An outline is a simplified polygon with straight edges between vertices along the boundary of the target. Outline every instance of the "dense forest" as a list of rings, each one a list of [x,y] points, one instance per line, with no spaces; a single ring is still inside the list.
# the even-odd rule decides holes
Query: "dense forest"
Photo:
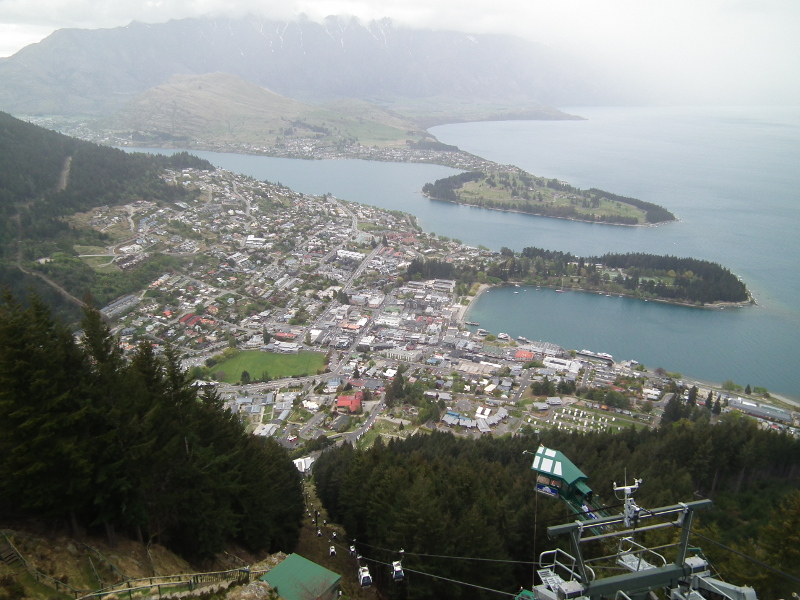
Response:
[[[220,551],[228,541],[236,540],[252,550],[291,551],[298,539],[303,508],[300,476],[285,452],[276,442],[247,435],[238,417],[223,409],[221,400],[212,391],[199,395],[170,347],[158,355],[149,342],[143,342],[128,363],[96,309],[86,309],[80,342],[62,322],[53,318],[41,299],[32,297],[24,307],[6,293],[0,302],[0,514],[13,518],[32,518],[70,525],[74,531],[87,528],[105,532],[112,540],[118,532],[142,541],[158,541],[190,559],[204,559]]]
[[[358,551],[380,572],[401,547],[405,550],[404,568],[438,576],[428,577],[411,572],[402,595],[395,584],[387,592],[391,597],[424,598],[493,598],[495,594],[448,582],[443,577],[510,593],[532,585],[532,560],[558,543],[547,538],[546,527],[575,519],[559,501],[535,495],[531,459],[524,451],[535,451],[539,444],[563,451],[589,478],[589,483],[604,504],[619,511],[619,501],[611,494],[612,482],[636,476],[645,480],[636,498],[639,506],[654,508],[700,497],[712,497],[717,507],[699,514],[698,536],[693,539],[727,580],[755,585],[761,597],[778,597],[793,590],[793,583],[721,548],[700,535],[733,547],[794,575],[800,575],[797,549],[781,529],[800,525],[800,480],[800,442],[788,436],[758,429],[754,421],[729,413],[712,426],[706,415],[694,422],[684,418],[656,430],[632,428],[620,433],[571,433],[553,429],[536,436],[529,427],[516,437],[464,439],[443,432],[380,443],[365,452],[346,445],[323,454],[313,466],[317,492],[332,519],[345,527],[350,538],[356,538]],[[661,530],[647,534],[651,543],[668,543],[676,540],[678,530]],[[468,558],[492,559],[488,562],[473,562]],[[608,548],[593,549],[607,554]]]
[[[661,206],[637,199],[614,194],[597,189],[581,190],[554,179],[539,178],[524,172],[504,173],[488,173],[480,171],[469,171],[424,184],[422,191],[428,198],[458,203],[463,203],[498,210],[514,211],[541,216],[635,226],[640,223],[639,218],[620,214],[600,214],[596,211],[603,201],[628,205],[644,212],[644,222],[648,224],[664,223],[675,220],[675,215]],[[469,182],[484,182],[489,188],[505,190],[506,196],[499,198],[481,194],[478,198],[458,193]],[[570,201],[556,204],[544,200],[553,200],[553,191],[570,195]]]
[[[680,258],[672,256],[661,256],[639,253],[607,254],[598,258],[598,261],[610,268],[624,269],[628,274],[631,281],[628,285],[633,289],[637,288],[663,298],[682,299],[704,303],[717,301],[730,302],[742,302],[747,300],[748,296],[745,284],[726,268],[716,263],[690,258]],[[670,275],[673,281],[671,285],[655,281],[654,276]]]
[[[32,287],[54,306],[64,307],[63,299],[47,290],[40,280],[20,272],[17,261],[27,268],[38,268],[30,261],[59,254],[65,259],[49,267],[49,274],[75,296],[81,297],[88,291],[101,301],[110,300],[127,291],[126,281],[137,276],[126,273],[103,280],[95,271],[77,259],[66,260],[75,256],[74,244],[105,246],[108,242],[105,235],[90,229],[74,229],[63,218],[101,205],[117,205],[140,199],[150,200],[179,201],[188,195],[182,187],[169,185],[159,177],[165,169],[199,168],[213,170],[212,164],[184,152],[169,156],[131,153],[82,141],[34,125],[0,112],[0,277],[0,282],[21,296]],[[58,272],[62,264],[68,272]]]
[[[479,171],[471,171],[462,173],[437,180],[433,183],[427,183],[423,186],[422,190],[424,194],[432,198],[454,202],[458,202],[459,198],[456,192],[463,184],[473,181],[477,181],[484,178],[486,174]]]

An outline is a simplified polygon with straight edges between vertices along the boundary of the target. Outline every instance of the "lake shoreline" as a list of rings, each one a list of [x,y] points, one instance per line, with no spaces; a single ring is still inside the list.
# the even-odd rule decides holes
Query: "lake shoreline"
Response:
[[[469,303],[458,319],[459,324],[465,325],[468,318],[468,313],[477,299],[483,294],[491,289],[520,287],[549,289],[564,292],[578,292],[593,295],[620,297],[646,302],[656,302],[664,304],[711,311],[717,309],[759,307],[751,295],[749,301],[735,302],[717,302],[700,305],[688,302],[684,302],[663,298],[643,298],[629,294],[621,293],[607,293],[603,290],[583,288],[562,288],[558,286],[543,284],[530,284],[521,282],[506,282],[499,284],[482,284],[475,296],[471,298]]]

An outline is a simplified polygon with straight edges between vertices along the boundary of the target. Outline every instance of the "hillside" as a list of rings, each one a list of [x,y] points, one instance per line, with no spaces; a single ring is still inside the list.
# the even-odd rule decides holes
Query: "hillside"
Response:
[[[182,19],[160,24],[132,23],[125,27],[95,30],[60,29],[38,44],[30,45],[9,58],[0,59],[0,109],[21,115],[110,115],[143,91],[167,83],[175,74],[198,75],[223,71],[292,98],[322,102],[351,97],[389,106],[434,98],[438,106],[468,102],[495,103],[502,106],[571,105],[619,100],[623,92],[576,60],[536,43],[505,35],[474,35],[449,31],[417,30],[393,25],[389,20],[362,23],[353,18],[329,17],[321,24],[304,19],[288,22],[265,21],[253,17],[238,19]]]
[[[92,291],[99,302],[107,302],[133,283],[136,289],[142,284],[136,280],[149,268],[160,272],[164,265],[155,263],[137,271],[109,274],[105,283],[97,286],[98,278],[86,272],[73,272],[65,278],[70,292],[59,292],[42,277],[31,275],[37,260],[57,256],[74,256],[74,245],[106,246],[108,235],[90,229],[71,226],[63,219],[77,212],[104,205],[115,205],[135,200],[175,201],[188,196],[186,190],[168,184],[159,177],[165,168],[179,169],[190,166],[213,169],[209,163],[182,153],[169,157],[129,153],[71,138],[0,113],[0,282],[21,298],[32,288],[54,306],[67,310],[72,318],[78,315],[75,310],[85,292]]]
[[[796,439],[759,429],[755,422],[730,413],[711,425],[706,408],[684,407],[672,400],[658,429],[631,427],[623,432],[570,433],[551,427],[538,435],[529,424],[516,437],[465,439],[439,432],[376,444],[370,450],[356,450],[346,445],[322,454],[314,466],[315,489],[331,520],[342,524],[370,565],[396,560],[398,549],[404,548],[403,566],[408,570],[437,575],[408,579],[407,598],[482,598],[454,581],[512,594],[531,583],[531,560],[557,544],[546,528],[577,519],[561,501],[536,494],[530,454],[540,443],[573,458],[580,472],[587,474],[596,502],[614,514],[621,508],[613,493],[613,482],[639,475],[644,482],[635,500],[645,510],[702,497],[713,498],[715,508],[697,515],[696,532],[704,536],[691,539],[730,582],[755,586],[761,598],[789,597],[800,569],[795,548],[783,528],[797,528],[799,499],[797,473],[800,445]],[[678,538],[674,530],[645,532],[645,527],[635,534],[638,544],[668,544]],[[759,564],[728,553],[712,541],[722,542],[792,575],[786,578],[762,568]],[[609,545],[585,546],[583,551],[594,558],[611,554]],[[615,563],[607,571],[602,562],[592,562],[599,577],[621,572]],[[666,415],[674,409],[694,418],[670,422]],[[672,548],[658,550],[673,560]],[[479,567],[469,559],[485,561]],[[758,457],[749,453],[757,447]]]
[[[31,298],[27,309],[6,294],[0,303],[0,502],[0,514],[10,518],[68,524],[74,536],[83,531],[104,532],[111,542],[118,535],[160,543],[194,562],[211,559],[233,541],[255,552],[290,550],[297,544],[303,509],[300,475],[283,448],[274,440],[249,436],[239,418],[226,409],[215,392],[201,394],[181,367],[178,352],[168,346],[161,352],[146,338],[127,359],[98,310],[85,309],[79,339],[36,298]]]
[[[176,75],[167,82],[143,92],[112,116],[94,122],[92,127],[119,137],[129,136],[134,143],[174,144],[191,143],[220,145],[281,146],[294,140],[313,138],[316,142],[334,146],[348,142],[357,142],[363,145],[404,146],[407,140],[416,141],[431,137],[409,119],[362,101],[338,101],[324,108],[293,100],[235,76],[223,73],[199,75]]]

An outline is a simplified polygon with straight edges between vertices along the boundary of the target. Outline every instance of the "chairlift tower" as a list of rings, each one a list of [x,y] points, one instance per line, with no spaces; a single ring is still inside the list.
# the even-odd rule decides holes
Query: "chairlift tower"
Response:
[[[632,496],[643,481],[637,478],[632,485],[614,486],[614,493],[624,493],[624,509],[621,515],[601,514],[601,509],[592,503],[591,491],[585,483],[585,476],[560,452],[540,446],[535,454],[532,469],[537,472],[537,492],[542,484],[555,489],[555,493],[543,493],[563,500],[576,514],[576,520],[571,523],[548,527],[548,537],[569,536],[571,553],[559,549],[544,552],[540,555],[537,575],[542,582],[531,590],[521,590],[515,600],[647,600],[655,590],[664,590],[670,600],[708,600],[721,598],[731,600],[757,600],[755,592],[751,587],[733,585],[714,578],[708,561],[695,549],[689,547],[690,533],[695,511],[710,508],[711,500],[701,500],[648,510],[637,505]],[[650,549],[634,540],[634,533],[665,528],[680,528],[680,540],[675,544]],[[617,539],[617,552],[611,555],[592,559],[584,558],[583,547],[588,542]],[[599,578],[596,573],[604,568],[604,561],[607,566],[622,567],[628,572]],[[675,548],[675,559],[670,563],[660,552],[669,547]]]

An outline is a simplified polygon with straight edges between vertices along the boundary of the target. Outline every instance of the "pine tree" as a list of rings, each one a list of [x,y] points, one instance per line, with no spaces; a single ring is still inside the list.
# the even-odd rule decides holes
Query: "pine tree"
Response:
[[[68,516],[75,527],[78,515],[85,507],[91,482],[92,463],[88,406],[80,385],[87,365],[70,332],[63,324],[52,319],[48,308],[39,297],[33,296],[28,299],[29,306],[24,308],[6,293],[0,301],[0,457],[0,496],[18,510],[29,511],[42,516]]]
[[[240,537],[251,549],[291,550],[298,540],[302,511],[300,477],[284,450],[274,442],[266,444],[247,435],[237,416],[223,409],[223,403],[215,392],[206,390],[200,399],[182,367],[177,352],[168,346],[159,357],[150,342],[142,342],[128,363],[98,310],[86,308],[80,346],[66,327],[53,319],[43,301],[32,297],[26,309],[7,294],[0,298],[0,511],[43,518],[70,519],[77,533],[78,525],[104,526],[112,544],[116,527],[136,533],[138,540],[157,539],[191,558],[208,558],[221,550],[227,541]]]
[[[693,406],[697,405],[696,404],[697,397],[698,393],[698,389],[696,386],[692,386],[689,391],[688,398],[688,405]]]
[[[94,523],[103,523],[110,544],[115,542],[114,523],[133,527],[140,539],[143,522],[138,487],[141,480],[143,451],[147,446],[148,440],[141,426],[140,404],[131,381],[131,374],[118,343],[97,309],[87,304],[81,324],[83,332],[81,343],[90,365],[85,384],[87,396],[91,401],[92,426],[93,430],[92,445],[95,451],[92,490],[93,504],[95,508]],[[120,389],[129,392],[123,396]]]

